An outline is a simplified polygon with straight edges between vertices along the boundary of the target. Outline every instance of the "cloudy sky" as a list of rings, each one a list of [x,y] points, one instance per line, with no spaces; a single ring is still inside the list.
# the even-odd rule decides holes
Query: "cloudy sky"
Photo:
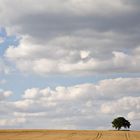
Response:
[[[0,128],[35,128],[58,129],[111,129],[111,121],[118,116],[123,116],[130,120],[132,124],[132,129],[140,129],[140,0],[49,0],[0,0],[0,106]]]

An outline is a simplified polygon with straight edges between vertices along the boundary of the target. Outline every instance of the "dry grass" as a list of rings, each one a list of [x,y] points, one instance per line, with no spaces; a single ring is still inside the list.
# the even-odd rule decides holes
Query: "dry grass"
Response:
[[[78,130],[0,130],[0,140],[140,140],[140,131],[96,131]]]

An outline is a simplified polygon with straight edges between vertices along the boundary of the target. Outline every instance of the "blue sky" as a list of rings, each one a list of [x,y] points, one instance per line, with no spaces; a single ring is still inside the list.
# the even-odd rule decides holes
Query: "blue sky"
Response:
[[[117,116],[124,116],[132,122],[132,129],[140,129],[140,95],[140,39],[139,16],[140,12],[139,7],[140,3],[136,0],[132,1],[120,0],[121,1],[109,0],[88,0],[85,4],[84,0],[54,0],[47,0],[35,1],[22,0],[22,2],[15,0],[10,1],[6,0],[0,0],[0,8],[2,12],[0,14],[0,99],[1,108],[0,113],[0,128],[36,128],[59,129],[111,129],[110,121]]]

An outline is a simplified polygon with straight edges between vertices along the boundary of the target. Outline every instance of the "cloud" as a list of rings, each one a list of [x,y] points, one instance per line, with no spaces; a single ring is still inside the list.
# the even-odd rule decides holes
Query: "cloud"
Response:
[[[122,99],[118,99],[116,102],[112,101],[108,103],[102,105],[101,109],[103,113],[114,113],[128,111],[135,110],[139,110],[140,108],[140,99],[139,95],[138,97],[134,97],[128,96],[130,97],[123,97]]]
[[[131,111],[133,112],[129,112],[127,116],[130,120],[140,120],[140,115],[139,111],[135,112],[137,111]]]
[[[131,74],[132,75],[140,72],[140,45],[139,41],[140,31],[140,11],[138,0],[129,1],[123,0],[87,0],[86,2],[83,0],[43,0],[39,1],[27,0],[14,0],[10,1],[6,0],[0,0],[0,22],[3,27],[5,27],[8,33],[16,36],[17,38],[21,38],[18,44],[8,47],[0,60],[0,73],[4,74],[8,74],[10,71],[8,64],[11,64],[23,74],[34,74],[43,76],[58,75],[80,75],[81,77],[86,75],[107,74],[115,75],[117,77],[118,74]],[[27,88],[21,98],[13,101],[5,100],[4,99],[11,94],[2,92],[0,102],[1,106],[0,113],[2,114],[1,125],[5,126],[9,124],[22,124],[23,127],[36,127],[59,128],[85,128],[89,129],[95,127],[103,126],[102,123],[108,127],[104,122],[105,118],[110,124],[110,114],[114,117],[121,113],[137,123],[140,117],[136,118],[138,113],[139,105],[140,78],[117,78],[115,79],[108,79],[102,80],[97,83],[88,83],[66,87],[64,86],[59,86],[52,89],[49,87],[42,89],[39,87]]]
[[[11,126],[21,124],[26,122],[25,118],[17,118],[15,119],[0,119],[0,126]]]
[[[124,11],[128,9],[129,9],[129,5],[124,5],[123,1],[117,1],[117,2],[114,0],[115,1],[107,0],[94,0],[96,1],[88,0],[87,0],[86,4],[84,0],[75,0],[77,1],[71,0],[66,0],[68,1],[60,0],[52,0],[54,1],[48,0],[49,1],[42,0],[39,2],[35,2],[34,5],[31,6],[31,4],[35,1],[31,0],[30,1],[26,0],[22,1],[22,6],[21,3],[17,0],[13,0],[13,2],[10,2],[7,0],[1,0],[1,11],[2,18],[8,14],[10,14],[9,16],[13,15],[14,16],[10,18],[19,18],[20,15],[27,15],[33,13],[37,14],[38,13],[43,13],[43,12],[47,14],[47,13],[56,14],[56,13],[65,14],[83,15],[100,14],[102,14],[103,12],[100,10],[103,8],[105,12],[104,13],[105,14],[110,14],[111,11],[115,12],[119,12],[119,10]],[[7,10],[5,10],[6,7],[10,8]],[[18,11],[17,13],[15,12]],[[8,4],[9,3],[9,6]],[[65,10],[65,13],[64,12]]]
[[[102,45],[104,44],[97,42],[96,40],[96,43],[102,46],[97,47],[91,46],[95,44],[95,40],[90,39],[88,38],[83,41],[81,37],[60,37],[53,40],[51,40],[46,44],[43,45],[33,44],[28,40],[31,38],[25,37],[21,42],[19,46],[18,47],[10,46],[6,51],[5,55],[8,59],[16,64],[17,68],[21,70],[22,72],[31,73],[42,75],[57,74],[88,74],[103,73],[101,72],[108,73],[125,73],[123,72],[132,73],[139,73],[140,68],[139,59],[139,47],[134,48],[131,52],[130,54],[123,52],[123,48],[119,49],[115,51],[111,50],[114,48],[110,48],[107,50]],[[84,50],[84,46],[89,46],[85,49]],[[109,54],[107,55],[106,56],[106,51]],[[106,46],[109,43],[107,42]],[[93,50],[96,49],[96,51]]]
[[[0,44],[4,42],[5,38],[1,37],[0,38]]]
[[[17,68],[23,72],[42,75],[59,74],[79,74],[83,75],[88,74],[103,73],[139,73],[139,56],[135,53],[139,47],[139,38],[140,34],[139,27],[139,16],[140,12],[136,1],[133,2],[122,0],[117,1],[113,0],[87,0],[86,2],[83,0],[66,0],[68,1],[58,0],[48,1],[42,0],[36,3],[32,0],[25,0],[21,2],[14,0],[10,2],[6,0],[0,0],[1,8],[0,20],[6,28],[8,32],[10,32],[22,38],[18,46],[11,46],[5,51],[5,56],[15,64],[16,64]]]
[[[8,91],[6,91],[2,89],[0,89],[0,101],[12,95],[12,91],[6,90]]]
[[[114,1],[108,0],[87,0],[86,2],[82,0],[66,0],[68,1],[58,0],[49,1],[42,0],[38,2],[34,2],[33,0],[27,1],[29,0],[22,0],[22,3],[16,0],[10,2],[7,0],[1,0],[1,16],[0,21],[6,26],[12,27],[11,30],[16,29],[14,30],[22,34],[27,34],[36,38],[37,39],[41,39],[43,40],[49,36],[54,35],[59,35],[62,33],[68,33],[75,30],[83,29],[87,29],[87,28],[95,30],[111,30],[128,31],[134,28],[136,23],[138,27],[138,17],[139,11],[135,9],[139,9],[135,6],[137,5],[127,4],[122,0],[118,1],[112,0]]]
[[[5,59],[0,58],[0,73],[8,75],[6,74],[9,74],[11,72],[11,68],[8,66],[4,60]]]
[[[23,94],[21,98],[15,101],[1,101],[1,108],[0,112],[4,115],[1,115],[6,118],[7,114],[10,118],[5,121],[1,122],[7,122],[9,120],[13,120],[13,118],[24,118],[25,122],[19,121],[18,127],[22,123],[23,127],[34,128],[59,128],[76,129],[83,128],[91,129],[96,128],[100,126],[109,127],[110,122],[112,118],[118,116],[116,115],[121,115],[125,116],[132,121],[137,122],[139,119],[139,117],[136,118],[136,114],[137,114],[140,108],[139,94],[140,88],[139,89],[140,78],[118,78],[114,79],[110,79],[102,80],[95,84],[91,83],[88,83],[77,85],[65,87],[66,86],[58,86],[53,89],[49,87],[43,88],[36,88],[26,89]],[[106,117],[106,123],[103,121]],[[4,123],[6,128],[7,123]],[[101,121],[97,121],[97,117],[99,120]],[[13,123],[13,127],[15,126]]]

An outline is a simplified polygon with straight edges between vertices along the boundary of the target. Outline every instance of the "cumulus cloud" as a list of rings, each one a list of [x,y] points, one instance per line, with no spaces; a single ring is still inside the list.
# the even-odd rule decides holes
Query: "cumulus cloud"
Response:
[[[102,105],[101,110],[103,113],[114,113],[127,111],[138,110],[140,109],[140,98],[139,96],[137,97],[124,97],[121,99],[116,100],[118,101],[112,101],[108,103]]]
[[[65,1],[61,0],[46,1],[42,0],[38,2],[24,0],[20,1],[14,0],[10,2],[6,0],[1,0],[1,9],[0,20],[9,31],[21,36],[22,38],[18,46],[11,46],[6,50],[5,56],[12,60],[22,72],[33,73],[41,75],[58,74],[80,74],[109,73],[116,73],[125,72],[130,73],[139,72],[140,68],[139,65],[139,56],[135,54],[139,47],[139,13],[140,13],[137,3],[137,1],[133,2],[122,0],[117,1],[113,0],[87,0],[86,2],[82,0],[69,0]]]
[[[8,116],[12,118],[11,123],[16,122],[13,118],[24,118],[23,121],[19,122],[19,126],[22,122],[24,124],[22,125],[30,128],[32,127],[55,128],[65,128],[74,129],[83,128],[91,129],[96,128],[105,124],[105,128],[106,127],[109,127],[109,124],[102,123],[104,122],[103,118],[106,118],[107,122],[109,123],[111,119],[110,114],[113,116],[122,115],[136,122],[139,120],[139,114],[136,118],[140,108],[140,98],[138,94],[140,90],[139,86],[140,80],[139,78],[117,78],[115,79],[110,79],[102,80],[95,84],[89,83],[71,86],[67,87],[63,86],[57,86],[56,88],[52,89],[48,87],[42,89],[40,88],[36,88],[26,89],[23,94],[21,98],[15,101],[2,101],[2,107],[0,110],[1,113],[3,113],[3,117]],[[6,125],[7,119],[2,121],[1,126],[5,124]],[[100,121],[97,121],[97,117],[98,117]],[[52,125],[54,124],[59,124],[56,126]],[[5,110],[1,109],[5,107]]]
[[[12,95],[12,91],[6,90],[8,91],[6,91],[2,89],[0,89],[0,101]]]
[[[130,120],[140,120],[140,115],[139,111],[131,111],[133,112],[129,112],[127,116]]]
[[[94,47],[95,42],[91,38],[83,41],[82,38],[68,37],[62,37],[51,40],[46,44],[42,45],[32,44],[28,41],[29,37],[25,37],[21,42],[21,44],[17,47],[12,46],[8,48],[5,54],[6,57],[10,60],[16,64],[17,68],[19,68],[22,72],[33,73],[41,75],[58,74],[88,74],[103,73],[101,72],[108,73],[116,73],[121,72],[134,73],[134,72],[138,73],[140,69],[139,59],[139,47],[138,47],[133,50],[132,50],[131,54],[128,54],[122,51],[118,47],[118,51],[114,51],[110,48],[111,49],[106,50],[106,48],[103,48],[103,44],[98,42],[96,43],[102,46]],[[83,50],[85,46],[89,46],[84,50]],[[107,55],[103,53],[108,52],[108,55]],[[107,42],[106,46],[109,43]],[[96,49],[96,51],[93,50]]]
[[[140,23],[140,11],[138,0],[117,0],[87,0],[86,2],[83,0],[42,0],[38,1],[28,0],[11,0],[0,0],[0,24],[7,29],[8,34],[16,35],[18,39],[21,38],[18,44],[12,46],[10,45],[5,51],[4,55],[0,61],[0,73],[5,74],[9,73],[10,69],[5,62],[6,59],[21,72],[29,74],[35,74],[43,76],[58,75],[78,75],[82,76],[86,75],[105,74],[116,74],[114,75],[126,73],[139,74],[140,70]],[[4,114],[3,118],[7,115],[12,119],[2,119],[0,124],[3,126],[8,124],[25,123],[27,127],[37,127],[42,126],[52,128],[52,124],[56,124],[58,127],[69,128],[84,128],[85,125],[88,128],[93,128],[93,125],[97,126],[101,126],[104,121],[101,116],[110,122],[110,114],[116,116],[116,112],[124,115],[136,122],[139,120],[138,114],[139,106],[140,78],[118,78],[114,79],[108,79],[102,80],[97,83],[88,83],[66,87],[64,86],[59,86],[52,89],[48,87],[42,89],[38,87],[30,88],[26,89],[21,98],[14,101],[6,101],[3,99],[11,94],[2,92],[0,103],[3,108],[0,110],[1,114]],[[40,125],[36,123],[36,119],[40,121]],[[44,121],[47,121],[47,126],[45,126]],[[99,121],[95,120],[99,117]]]

